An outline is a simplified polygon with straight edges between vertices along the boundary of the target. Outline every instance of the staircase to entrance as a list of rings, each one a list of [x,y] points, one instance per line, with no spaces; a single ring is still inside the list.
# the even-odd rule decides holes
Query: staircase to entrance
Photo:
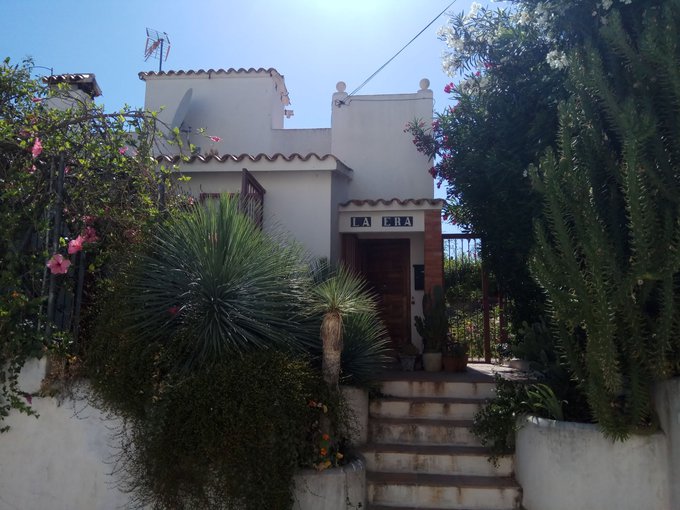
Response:
[[[487,460],[489,453],[469,430],[474,414],[487,399],[493,398],[495,385],[489,365],[471,365],[466,373],[390,372],[384,376],[381,383],[381,396],[370,401],[369,442],[362,450],[367,466],[367,498],[369,510],[425,510],[446,509],[469,510],[511,510],[519,508],[521,491],[513,476],[513,457],[509,456],[500,458],[497,467]]]

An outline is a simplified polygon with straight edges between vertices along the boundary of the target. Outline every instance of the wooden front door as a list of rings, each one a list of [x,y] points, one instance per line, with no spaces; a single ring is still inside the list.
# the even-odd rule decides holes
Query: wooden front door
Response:
[[[378,240],[359,240],[359,249],[361,270],[367,280],[370,287],[377,295],[379,302],[380,313],[395,348],[411,341],[410,290],[409,268],[410,252],[410,243],[408,239],[382,239]]]

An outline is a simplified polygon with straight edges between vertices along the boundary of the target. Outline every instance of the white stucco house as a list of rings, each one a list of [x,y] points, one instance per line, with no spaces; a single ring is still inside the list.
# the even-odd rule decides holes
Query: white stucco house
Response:
[[[421,314],[422,292],[443,282],[441,231],[441,201],[433,199],[433,183],[427,158],[418,152],[404,128],[409,121],[432,119],[433,95],[425,78],[414,93],[349,96],[342,81],[329,99],[331,127],[316,129],[285,129],[285,119],[292,114],[284,76],[274,69],[250,69],[144,72],[138,75],[146,84],[145,109],[158,112],[159,119],[172,128],[179,128],[184,141],[198,147],[188,162],[181,162],[176,148],[168,146],[159,161],[178,164],[182,173],[192,178],[184,185],[189,193],[198,198],[221,193],[244,193],[261,199],[263,229],[278,227],[285,229],[313,255],[349,265],[364,274],[381,299],[383,316],[395,347],[410,341],[419,344],[412,317]]]

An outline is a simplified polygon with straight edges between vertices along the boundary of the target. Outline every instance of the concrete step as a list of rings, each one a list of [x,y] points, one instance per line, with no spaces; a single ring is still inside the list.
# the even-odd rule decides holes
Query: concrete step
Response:
[[[372,400],[370,404],[370,416],[377,417],[406,418],[406,417],[417,418],[449,419],[458,420],[471,420],[487,400],[482,399],[460,398],[414,397],[385,397]]]
[[[375,505],[369,504],[366,506],[366,510],[441,510],[435,508],[419,506],[403,506],[381,505]],[[516,507],[517,508],[498,509],[474,509],[477,510],[515,510],[523,507]],[[471,509],[456,509],[459,510],[473,510]]]
[[[488,461],[489,452],[486,448],[470,446],[423,445],[384,444],[366,444],[362,449],[362,454],[366,461],[367,470],[373,472],[418,473],[454,475],[497,476],[506,477],[513,475],[513,456],[507,456],[499,458],[497,466]]]
[[[388,397],[414,397],[439,398],[482,399],[480,400],[490,399],[495,396],[495,385],[493,381],[476,381],[416,380],[396,379],[394,380],[385,380],[381,382],[381,392]]]
[[[454,420],[407,418],[370,418],[368,430],[369,442],[383,444],[406,444],[429,445],[469,446],[479,446],[480,442],[469,430],[473,422],[469,420]]]
[[[428,508],[421,506],[403,506],[381,505],[373,505],[369,504],[366,506],[366,510],[441,510],[434,508]],[[482,509],[485,510],[517,510],[514,508],[509,508],[507,509]],[[460,510],[473,510],[471,509],[457,509]],[[516,508],[522,508],[521,506]],[[480,510],[479,508],[475,510]]]
[[[379,473],[367,472],[367,501],[373,507],[384,505],[402,508],[407,507],[437,509],[496,510],[507,510],[519,508],[521,497],[521,490],[512,477],[492,477],[397,473]]]

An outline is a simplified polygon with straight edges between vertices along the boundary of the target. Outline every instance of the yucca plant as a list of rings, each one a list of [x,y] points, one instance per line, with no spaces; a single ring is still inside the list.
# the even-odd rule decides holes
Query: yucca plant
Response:
[[[375,301],[372,295],[368,292],[365,280],[341,265],[336,271],[330,271],[326,265],[319,267],[324,273],[322,278],[316,278],[319,282],[312,289],[311,307],[313,312],[320,313],[323,317],[320,332],[323,352],[322,357],[322,369],[325,382],[332,388],[338,387],[341,369],[341,355],[343,348],[344,321],[351,315],[375,311]]]
[[[340,379],[343,384],[361,387],[369,386],[375,380],[378,373],[384,370],[392,360],[390,354],[391,348],[388,333],[377,312],[373,311],[349,315],[344,324],[343,347],[341,358],[341,372]]]
[[[308,281],[308,274],[299,249],[293,246],[280,236],[262,232],[245,216],[238,211],[238,200],[225,196],[204,205],[197,205],[159,226],[145,254],[141,255],[128,287],[126,319],[135,334],[143,335],[150,341],[169,343],[182,352],[181,358],[188,365],[206,362],[257,348],[281,347],[302,349],[309,338],[305,324],[306,311],[302,303]]]

